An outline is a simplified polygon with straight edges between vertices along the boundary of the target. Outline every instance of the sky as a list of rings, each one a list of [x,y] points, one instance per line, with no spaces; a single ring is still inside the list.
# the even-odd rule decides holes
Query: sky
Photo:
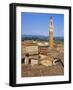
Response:
[[[50,17],[52,16],[53,17],[54,29],[54,37],[64,37],[64,15],[62,14],[56,14],[42,13],[36,13],[22,12],[21,15],[21,35],[36,35],[49,36],[49,27]]]

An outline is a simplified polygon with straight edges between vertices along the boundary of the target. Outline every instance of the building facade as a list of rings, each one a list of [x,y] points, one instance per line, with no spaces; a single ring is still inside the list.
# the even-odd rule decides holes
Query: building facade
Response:
[[[22,45],[21,52],[22,63],[27,64],[33,64],[31,65],[35,64],[38,64],[38,47],[37,43],[33,43],[32,41],[25,42],[27,41],[22,41]]]

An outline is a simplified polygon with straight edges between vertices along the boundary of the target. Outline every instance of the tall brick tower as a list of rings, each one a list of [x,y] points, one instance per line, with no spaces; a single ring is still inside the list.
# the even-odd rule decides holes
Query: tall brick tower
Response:
[[[50,18],[49,31],[49,40],[50,48],[53,48],[54,45],[53,40],[53,28],[54,30],[53,21],[52,15]]]

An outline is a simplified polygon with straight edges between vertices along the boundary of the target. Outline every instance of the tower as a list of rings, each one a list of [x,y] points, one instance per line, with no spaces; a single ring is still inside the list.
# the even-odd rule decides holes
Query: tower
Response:
[[[54,28],[53,23],[53,19],[51,15],[50,19],[49,30],[49,38],[50,48],[53,48],[53,44],[54,46],[53,41],[53,30]]]

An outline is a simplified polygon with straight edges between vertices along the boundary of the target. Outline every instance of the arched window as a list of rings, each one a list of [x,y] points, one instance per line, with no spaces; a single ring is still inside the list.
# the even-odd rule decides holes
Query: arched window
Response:
[[[22,58],[21,62],[22,64],[25,63],[25,58]]]
[[[29,64],[31,64],[31,59],[29,59]]]

